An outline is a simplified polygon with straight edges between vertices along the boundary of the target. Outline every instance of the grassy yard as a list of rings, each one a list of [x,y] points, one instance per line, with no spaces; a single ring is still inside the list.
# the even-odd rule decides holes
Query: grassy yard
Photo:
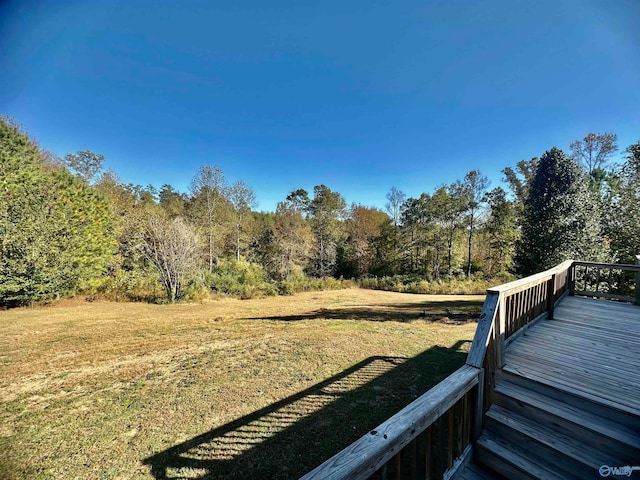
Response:
[[[145,304],[71,301],[50,307],[28,308],[0,312],[0,478],[84,478],[88,479],[165,478],[297,478],[371,429],[463,364],[472,339],[483,296],[430,296],[355,289],[242,301],[223,299],[204,304],[163,306]]]

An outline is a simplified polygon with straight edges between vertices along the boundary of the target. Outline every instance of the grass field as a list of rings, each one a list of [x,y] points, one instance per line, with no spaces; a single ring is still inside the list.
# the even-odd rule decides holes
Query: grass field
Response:
[[[481,296],[431,296],[353,289],[242,301],[223,298],[206,304],[172,305],[71,301],[50,307],[28,308],[0,312],[0,478],[84,478],[88,479],[165,478],[297,478],[368,431],[459,367],[464,361],[483,300]]]

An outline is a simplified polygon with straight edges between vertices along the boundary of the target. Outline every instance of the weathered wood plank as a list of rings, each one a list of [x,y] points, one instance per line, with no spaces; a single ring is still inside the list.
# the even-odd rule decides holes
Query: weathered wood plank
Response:
[[[571,369],[579,369],[585,372],[586,377],[592,376],[597,379],[599,375],[605,376],[616,385],[621,381],[628,380],[635,382],[640,386],[640,370],[637,365],[620,362],[614,357],[608,354],[602,353],[598,358],[590,357],[580,353],[578,349],[569,349],[561,350],[560,347],[552,348],[538,343],[528,342],[524,345],[520,345],[516,354],[524,354],[534,356],[543,356],[547,362],[567,364],[567,372]],[[640,388],[637,393],[640,394]]]
[[[584,385],[582,383],[569,380],[562,376],[557,376],[549,375],[548,372],[541,372],[531,369],[524,365],[514,365],[506,364],[504,370],[505,372],[541,383],[541,384],[550,386],[561,391],[567,391],[576,394],[585,399],[600,405],[604,405],[613,411],[617,411],[629,414],[634,417],[639,415],[638,410],[608,398],[585,391],[579,389]]]
[[[598,386],[585,384],[585,379],[575,375],[571,375],[566,372],[552,371],[548,365],[533,365],[529,360],[515,359],[512,363],[508,363],[505,367],[505,370],[552,386],[561,390],[565,390],[593,401],[636,416],[640,415],[640,410],[637,404],[637,400],[634,396],[614,385],[605,388]]]
[[[486,351],[493,328],[498,304],[499,294],[495,293],[487,293],[481,314],[479,318],[478,323],[471,348],[467,357],[466,364],[476,368],[482,368]]]
[[[542,425],[574,438],[583,439],[593,446],[603,447],[610,452],[621,451],[623,456],[634,456],[640,448],[640,433],[631,428],[583,409],[573,404],[574,397],[568,397],[570,404],[544,395],[527,388],[522,387],[508,381],[504,381],[495,389],[498,394],[496,403],[512,411],[517,412]],[[593,436],[594,431],[598,436]]]
[[[511,282],[488,289],[488,292],[492,292],[496,293],[505,292],[511,295],[527,289],[532,286],[546,281],[553,275],[568,270],[573,265],[574,261],[572,260],[567,260],[557,266],[543,272]]]
[[[385,422],[303,477],[304,480],[317,479],[365,479],[371,475],[448,410],[464,395],[477,384],[480,371],[478,368],[465,365]]]
[[[548,351],[551,357],[558,357],[563,361],[570,359],[579,360],[581,364],[597,367],[604,371],[620,372],[622,378],[628,372],[630,375],[640,377],[640,369],[638,365],[637,357],[633,357],[626,356],[610,349],[603,348],[593,349],[585,349],[583,345],[575,344],[567,344],[563,345],[551,343],[544,339],[528,336],[526,344],[518,346],[518,350],[534,348],[544,351]]]
[[[568,357],[551,358],[548,353],[543,357],[540,351],[533,352],[521,350],[509,353],[508,364],[525,367],[539,372],[552,378],[560,377],[577,381],[582,383],[580,390],[603,394],[606,398],[608,392],[616,392],[621,402],[640,408],[640,387],[629,382],[620,383],[619,379],[613,379],[602,372],[596,371],[581,364],[573,364],[569,365],[560,363]]]
[[[624,465],[624,460],[616,456],[614,452],[604,452],[584,443],[580,440],[563,434],[553,429],[544,428],[532,421],[516,413],[499,406],[494,405],[487,415],[489,419],[490,429],[512,442],[526,448],[528,454],[532,454],[564,469],[581,478],[590,478],[598,469],[601,465]]]

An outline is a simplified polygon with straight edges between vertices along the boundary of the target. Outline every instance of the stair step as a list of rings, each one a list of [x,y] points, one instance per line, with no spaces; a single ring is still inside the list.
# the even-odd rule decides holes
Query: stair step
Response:
[[[493,471],[485,467],[474,462],[473,462],[468,465],[460,472],[454,477],[454,480],[504,480],[504,477]]]
[[[553,399],[547,396],[507,381],[503,381],[495,389],[496,395],[495,404],[517,413],[541,425],[568,436],[579,438],[592,446],[602,451],[614,452],[627,465],[640,458],[640,433],[618,423],[564,402]]]
[[[554,465],[530,453],[514,443],[489,431],[485,430],[476,442],[476,459],[484,465],[509,479],[550,480],[576,480],[581,477],[572,475],[558,468]]]
[[[556,402],[562,402],[569,405],[578,410],[587,412],[626,427],[626,430],[633,432],[640,432],[640,416],[620,405],[582,392],[576,391],[568,386],[560,384],[549,384],[546,379],[529,372],[524,373],[516,371],[507,365],[496,371],[496,382],[498,386],[502,383],[507,382],[545,396]]]
[[[546,427],[542,426],[531,420],[497,405],[493,405],[487,413],[487,428],[495,433],[518,443],[523,450],[552,462],[567,471],[578,474],[583,478],[588,478],[598,473],[599,468],[603,465],[620,465],[624,464],[623,460],[609,453],[605,453],[585,444],[575,437],[570,437]]]

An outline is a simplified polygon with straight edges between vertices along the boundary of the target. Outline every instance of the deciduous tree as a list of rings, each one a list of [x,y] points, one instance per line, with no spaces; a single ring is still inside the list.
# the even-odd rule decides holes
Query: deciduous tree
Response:
[[[83,180],[88,183],[91,183],[96,177],[98,173],[102,170],[104,161],[104,155],[87,150],[73,153],[67,154],[64,159],[64,164],[70,171]]]
[[[603,168],[611,155],[618,149],[617,142],[617,135],[612,133],[592,133],[587,134],[583,140],[578,140],[570,144],[570,148],[572,152],[572,158],[577,162],[583,165],[587,172],[591,175],[598,169]]]
[[[180,216],[170,220],[161,215],[154,215],[148,219],[143,238],[143,251],[148,261],[157,269],[169,302],[173,303],[181,297],[182,287],[187,277],[195,271],[197,263],[197,237],[195,231]]]
[[[398,246],[399,226],[402,214],[402,207],[407,198],[406,194],[398,189],[394,186],[386,196],[387,201],[385,205],[385,208],[390,218],[393,229],[392,228],[393,262],[394,271],[398,258]]]
[[[252,209],[256,208],[257,204],[254,191],[242,181],[237,181],[228,190],[228,198],[233,210],[233,219],[235,235],[236,260],[240,261],[241,243],[241,235],[243,227],[243,223]]]
[[[299,211],[288,202],[280,202],[278,204],[273,227],[265,256],[265,261],[268,271],[275,277],[282,280],[292,274],[301,274],[311,259],[314,242],[314,236],[308,221],[302,215]]]
[[[336,250],[337,244],[340,234],[340,219],[344,217],[346,207],[346,203],[344,199],[338,192],[334,192],[324,185],[319,185],[314,187],[314,196],[309,205],[309,209],[312,228],[316,237],[316,242],[317,252],[315,260],[315,274],[322,277],[332,275],[334,271],[336,263]]]
[[[486,261],[486,273],[491,276],[501,272],[507,271],[511,265],[515,242],[518,237],[517,232],[514,204],[506,199],[506,192],[500,187],[498,187],[487,193],[486,197],[489,208],[489,215],[485,226],[485,230],[488,235],[488,257]]]
[[[468,248],[467,277],[470,277],[472,264],[472,251],[473,237],[478,226],[479,217],[482,212],[482,208],[485,201],[485,193],[489,183],[489,179],[478,170],[472,170],[466,174],[464,179],[458,188],[464,197],[467,233]]]
[[[207,257],[209,272],[213,272],[213,267],[218,257],[218,246],[216,241],[220,234],[220,230],[226,219],[228,211],[227,195],[228,189],[226,180],[221,169],[215,166],[207,165],[201,167],[192,180],[190,187],[192,196],[191,209],[191,217],[194,223],[199,226],[206,240]]]

